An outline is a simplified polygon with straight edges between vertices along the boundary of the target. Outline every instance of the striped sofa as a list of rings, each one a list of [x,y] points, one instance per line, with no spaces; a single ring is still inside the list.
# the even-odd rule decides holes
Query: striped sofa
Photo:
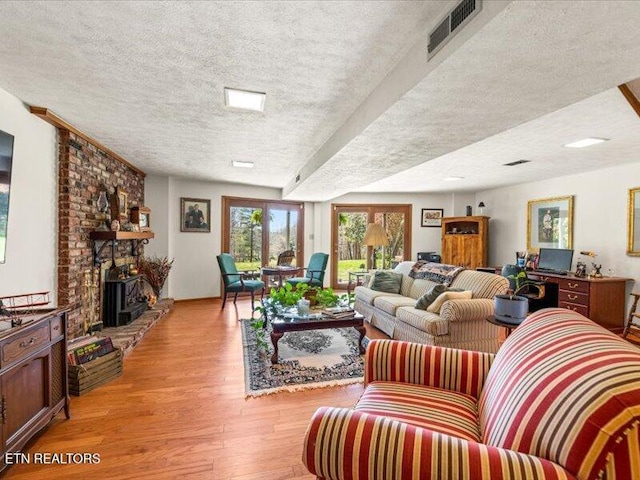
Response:
[[[437,284],[432,281],[412,278],[408,275],[415,262],[406,261],[401,263],[393,270],[402,274],[401,290],[399,294],[387,293],[373,290],[365,286],[358,286],[355,290],[355,309],[364,315],[364,319],[394,339],[419,343],[495,353],[498,348],[499,328],[485,320],[494,313],[493,299],[495,295],[506,293],[509,287],[508,280],[498,275],[470,270],[464,270],[457,275],[450,286],[474,292],[471,300],[450,300],[444,303],[439,314],[415,308],[416,300]]]
[[[640,350],[577,313],[561,309],[545,309],[533,314],[512,333],[496,355],[387,340],[371,341],[366,353],[365,390],[355,409],[322,407],[314,414],[305,439],[303,460],[310,472],[324,479],[513,479],[524,480],[547,479],[640,479]]]

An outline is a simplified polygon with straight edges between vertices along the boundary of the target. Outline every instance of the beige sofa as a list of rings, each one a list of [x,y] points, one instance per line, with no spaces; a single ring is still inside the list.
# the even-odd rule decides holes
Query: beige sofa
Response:
[[[367,321],[394,339],[455,348],[495,353],[498,349],[499,328],[488,322],[487,318],[493,314],[493,296],[506,293],[509,286],[508,280],[498,275],[472,270],[464,270],[458,274],[449,287],[472,291],[472,298],[467,300],[449,300],[444,303],[439,314],[415,308],[416,300],[437,284],[431,280],[415,279],[408,275],[415,262],[407,261],[400,264],[393,270],[402,274],[401,290],[399,294],[395,294],[376,291],[364,286],[358,286],[355,290],[355,309],[364,315]]]

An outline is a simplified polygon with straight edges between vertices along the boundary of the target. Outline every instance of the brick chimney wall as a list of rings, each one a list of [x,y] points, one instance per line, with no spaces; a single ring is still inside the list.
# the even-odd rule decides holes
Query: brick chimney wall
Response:
[[[94,268],[92,246],[89,233],[99,227],[103,220],[96,207],[100,191],[106,188],[109,195],[113,193],[116,187],[122,188],[128,195],[127,209],[134,205],[144,205],[144,175],[135,171],[86,140],[65,129],[59,128],[59,185],[58,218],[59,229],[58,242],[58,305],[71,307],[68,323],[69,338],[74,338],[84,333],[84,322],[91,317],[88,296],[89,289],[85,285],[88,273]],[[95,290],[94,319],[101,319],[100,300],[102,284]],[[131,247],[130,242],[119,242],[117,257],[129,256]],[[103,254],[110,258],[110,247],[106,247]],[[100,278],[99,272],[95,277]]]

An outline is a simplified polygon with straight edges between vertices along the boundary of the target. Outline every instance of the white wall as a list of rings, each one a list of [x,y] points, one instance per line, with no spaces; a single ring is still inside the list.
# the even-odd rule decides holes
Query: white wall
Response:
[[[640,186],[640,164],[633,164],[596,171],[480,192],[476,193],[476,204],[482,200],[487,206],[485,214],[491,217],[490,226],[490,265],[498,265],[515,262],[515,251],[526,249],[527,201],[550,197],[574,195],[573,235],[574,266],[579,257],[579,251],[593,251],[597,253],[596,262],[603,265],[602,271],[606,276],[610,268],[616,276],[640,279],[640,257],[626,256],[628,192],[629,188]],[[627,291],[631,290],[635,282],[627,282]]]
[[[14,136],[14,144],[7,239],[6,262],[0,265],[0,296],[46,291],[50,291],[51,306],[56,306],[57,272],[56,268],[57,260],[57,135],[54,127],[31,114],[22,102],[0,88],[0,129]]]
[[[274,200],[281,200],[281,189],[276,189],[215,182],[202,182],[184,179],[148,176],[145,181],[145,201],[152,211],[152,228],[157,237],[145,247],[145,254],[150,255],[168,256],[175,259],[164,294],[177,299],[188,299],[220,296],[221,277],[215,256],[221,253],[222,235],[222,196],[230,196]],[[180,232],[180,197],[211,199],[211,233]],[[313,204],[305,204],[305,258],[313,252],[313,240],[309,239],[309,232],[313,232],[314,216]]]

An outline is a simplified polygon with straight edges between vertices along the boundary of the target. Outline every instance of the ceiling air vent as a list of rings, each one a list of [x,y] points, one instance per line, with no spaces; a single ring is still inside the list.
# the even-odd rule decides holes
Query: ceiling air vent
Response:
[[[479,12],[481,8],[481,0],[463,0],[452,10],[446,16],[435,29],[430,32],[429,36],[428,55],[428,59],[431,59],[439,50],[443,46],[452,38],[453,34],[458,32],[461,26],[465,24]]]
[[[515,161],[508,163],[502,165],[504,166],[515,166],[531,162],[530,160],[526,160],[522,159],[520,160]]]

